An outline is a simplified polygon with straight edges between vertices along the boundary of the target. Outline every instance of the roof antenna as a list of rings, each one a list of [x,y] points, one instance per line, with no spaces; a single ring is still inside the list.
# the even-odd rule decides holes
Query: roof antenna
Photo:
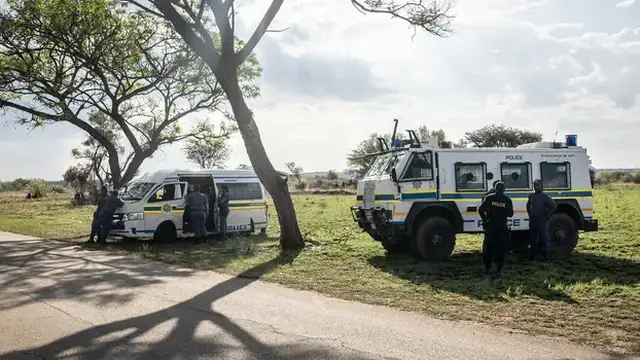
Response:
[[[558,129],[557,129],[554,135],[553,141],[552,143],[552,147],[553,149],[560,148],[560,144],[559,144],[556,142],[556,138],[558,133]]]

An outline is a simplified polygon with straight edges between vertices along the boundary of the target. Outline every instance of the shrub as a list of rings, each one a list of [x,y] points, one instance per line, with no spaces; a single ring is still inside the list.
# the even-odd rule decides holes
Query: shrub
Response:
[[[62,194],[67,192],[67,190],[64,186],[60,185],[53,185],[51,186],[50,187],[51,191],[60,194]]]
[[[294,186],[296,190],[305,190],[307,187],[307,183],[304,181],[297,181]]]
[[[44,181],[45,180],[38,179],[34,179],[29,183],[27,187],[31,191],[32,195],[38,198],[46,197],[51,191],[51,186]]]

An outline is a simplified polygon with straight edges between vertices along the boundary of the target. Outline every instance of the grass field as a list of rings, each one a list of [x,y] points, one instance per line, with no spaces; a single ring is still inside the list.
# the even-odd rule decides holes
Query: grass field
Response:
[[[480,236],[460,235],[451,261],[435,264],[420,262],[406,256],[386,256],[382,247],[360,231],[353,222],[349,210],[354,201],[354,196],[294,195],[301,230],[310,243],[293,262],[279,265],[268,272],[254,275],[295,288],[313,290],[338,297],[421,312],[441,318],[477,321],[508,328],[561,337],[613,350],[640,353],[640,187],[623,186],[597,190],[595,194],[595,211],[601,227],[599,232],[582,234],[576,251],[571,257],[546,264],[519,263],[512,255],[507,261],[504,277],[496,282],[483,277],[480,250]],[[136,251],[136,255],[199,269],[214,269],[233,274],[245,272],[278,256],[277,217],[272,213],[268,237],[238,238],[214,245],[179,244],[158,246],[150,250]],[[68,197],[28,201],[20,197],[0,194],[0,230],[60,239],[76,238],[87,235],[92,208],[72,208]],[[113,243],[111,250],[131,250],[139,247]]]

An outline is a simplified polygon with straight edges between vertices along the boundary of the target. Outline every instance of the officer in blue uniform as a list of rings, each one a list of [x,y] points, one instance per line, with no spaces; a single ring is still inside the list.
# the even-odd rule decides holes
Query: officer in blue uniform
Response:
[[[230,211],[229,204],[230,199],[229,194],[228,186],[224,183],[221,187],[220,192],[218,199],[220,228],[220,233],[224,239],[227,235],[227,217]]]
[[[99,220],[99,215],[105,203],[106,199],[108,195],[108,189],[102,185],[96,211],[94,212],[93,217],[91,228],[91,232],[87,243],[94,243],[94,237],[96,236],[100,237],[101,231]]]
[[[547,195],[543,190],[542,182],[538,179],[533,182],[534,188],[534,193],[530,194],[526,206],[529,217],[530,237],[531,242],[530,247],[529,260],[535,260],[537,253],[541,253],[545,262],[548,261],[549,243],[550,243],[548,227],[548,220],[555,211],[557,207],[556,202]]]
[[[189,222],[195,234],[196,243],[204,242],[207,236],[206,221],[209,206],[207,196],[201,193],[201,189],[199,185],[194,186],[194,192],[187,197],[186,204],[186,208],[188,208],[189,214]]]
[[[505,188],[504,182],[496,182],[495,193],[487,195],[478,210],[484,224],[486,235],[485,239],[486,243],[484,247],[486,250],[483,255],[483,259],[486,275],[490,273],[492,262],[496,262],[496,274],[492,277],[500,277],[504,264],[506,254],[508,250],[508,240],[509,242],[507,220],[514,215],[512,200],[504,194]]]
[[[117,190],[113,190],[110,195],[106,198],[103,206],[100,212],[98,217],[98,221],[101,227],[100,237],[99,235],[98,243],[104,245],[106,244],[106,240],[112,227],[113,223],[113,217],[117,209],[124,206],[124,202],[119,199]]]

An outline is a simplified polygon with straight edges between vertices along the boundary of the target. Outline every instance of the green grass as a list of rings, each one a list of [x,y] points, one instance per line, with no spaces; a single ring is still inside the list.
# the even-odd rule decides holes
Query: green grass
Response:
[[[640,187],[610,187],[595,192],[595,215],[600,221],[601,231],[593,233],[582,233],[576,252],[568,258],[556,260],[549,264],[521,263],[513,256],[509,257],[502,280],[490,281],[483,276],[480,251],[481,241],[480,236],[460,235],[451,261],[438,264],[419,262],[407,256],[387,256],[381,246],[359,230],[352,220],[349,209],[354,200],[353,196],[294,195],[301,230],[309,244],[293,262],[279,265],[261,277],[266,280],[281,283],[294,288],[313,290],[337,297],[390,306],[425,313],[439,318],[476,321],[513,329],[561,337],[613,350],[640,353]],[[272,212],[268,237],[237,238],[213,245],[176,244],[153,247],[136,253],[140,256],[199,269],[214,269],[232,274],[240,274],[278,256],[278,227],[276,215]],[[0,198],[0,229],[52,238],[71,238],[88,233],[92,208],[73,209],[69,204],[69,199],[55,198],[28,202],[25,198]],[[114,250],[140,249],[129,245],[111,245]]]

